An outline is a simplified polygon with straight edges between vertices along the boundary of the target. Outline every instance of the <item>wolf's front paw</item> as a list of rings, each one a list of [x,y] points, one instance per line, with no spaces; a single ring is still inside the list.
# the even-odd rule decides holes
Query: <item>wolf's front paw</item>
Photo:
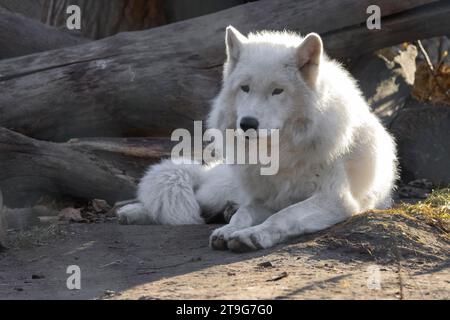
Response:
[[[236,228],[229,225],[226,225],[226,226],[216,229],[212,234],[210,238],[210,244],[211,248],[218,250],[226,250],[228,249],[227,245],[230,235],[236,231]]]
[[[271,236],[263,231],[259,230],[258,227],[253,227],[242,230],[234,232],[230,237],[228,243],[228,247],[231,251],[240,253],[245,252],[252,251],[269,248],[274,245],[274,243]]]

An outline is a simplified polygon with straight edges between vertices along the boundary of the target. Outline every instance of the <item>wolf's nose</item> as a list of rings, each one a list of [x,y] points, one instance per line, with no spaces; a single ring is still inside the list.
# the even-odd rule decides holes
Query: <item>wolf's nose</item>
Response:
[[[252,129],[257,130],[259,125],[259,123],[257,119],[252,117],[244,117],[241,119],[240,126],[241,128],[244,132],[248,130],[248,129]]]

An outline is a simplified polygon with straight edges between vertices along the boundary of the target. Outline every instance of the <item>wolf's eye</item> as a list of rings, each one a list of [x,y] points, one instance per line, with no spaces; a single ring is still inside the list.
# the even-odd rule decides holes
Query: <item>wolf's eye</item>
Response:
[[[278,95],[282,93],[283,93],[284,90],[279,88],[277,88],[273,90],[272,95]]]
[[[242,87],[241,85],[241,90],[246,93],[248,93],[250,89],[248,85],[243,85]]]

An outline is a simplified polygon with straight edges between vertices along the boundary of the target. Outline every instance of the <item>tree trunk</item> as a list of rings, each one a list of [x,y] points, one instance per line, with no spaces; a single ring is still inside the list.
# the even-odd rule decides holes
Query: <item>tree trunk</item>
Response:
[[[37,20],[41,20],[43,2],[46,0],[0,0],[0,7],[7,11],[20,14],[26,17],[31,18]]]
[[[134,197],[135,187],[145,168],[150,164],[170,155],[171,143],[168,139],[79,139],[64,143],[55,143],[38,141],[0,127],[0,188],[3,192],[4,204],[12,207],[29,205],[35,203],[43,194],[51,194],[57,196],[68,196],[89,199],[99,198],[104,199],[112,203]]]
[[[4,212],[3,202],[3,198],[2,193],[0,188],[0,252],[2,252],[5,248],[6,250],[6,222]]]
[[[224,55],[224,28],[231,23],[243,32],[264,29],[281,29],[300,30],[304,34],[311,31],[322,33],[327,51],[332,57],[342,58],[356,56],[404,41],[450,33],[450,2],[426,0],[404,0],[400,1],[382,0],[377,2],[384,17],[381,30],[368,30],[365,25],[366,11],[361,9],[371,4],[372,0],[357,1],[347,0],[308,0],[302,1],[282,0],[254,2],[209,15],[141,32],[124,33],[80,46],[0,62],[0,125],[36,138],[61,142],[74,137],[103,136],[167,136],[176,128],[192,128],[192,121],[204,119],[209,110],[209,102],[218,92]]]
[[[58,29],[46,26],[39,22],[22,16],[18,14],[11,13],[4,10],[0,9],[0,59],[8,58],[26,55],[39,52],[68,47],[88,42],[88,40],[78,37],[73,36]]]
[[[69,5],[77,5],[81,8],[82,22],[80,33],[85,37],[96,39],[107,37],[122,31],[133,31],[146,29],[166,24],[163,0],[58,0],[45,0],[42,19],[44,23],[54,26],[65,27],[67,17],[66,10]]]

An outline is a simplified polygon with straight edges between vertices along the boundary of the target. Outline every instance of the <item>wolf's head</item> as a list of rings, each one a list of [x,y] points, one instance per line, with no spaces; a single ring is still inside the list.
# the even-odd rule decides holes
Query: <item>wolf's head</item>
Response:
[[[221,92],[215,100],[208,124],[210,128],[224,129],[280,129],[281,134],[286,131],[293,137],[303,138],[313,124],[314,114],[317,110],[315,101],[317,82],[320,75],[320,68],[323,58],[323,44],[319,35],[312,33],[303,38],[296,34],[285,32],[265,32],[250,34],[246,37],[230,25],[226,30],[226,45],[227,59],[224,67],[223,84]]]

